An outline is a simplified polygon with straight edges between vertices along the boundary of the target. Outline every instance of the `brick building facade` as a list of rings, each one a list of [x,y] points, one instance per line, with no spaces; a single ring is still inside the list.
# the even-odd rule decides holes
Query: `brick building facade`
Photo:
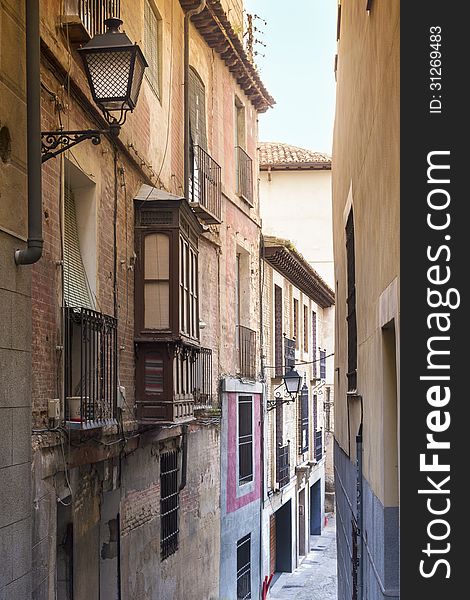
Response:
[[[253,535],[251,577],[237,583],[237,537],[227,518],[227,505],[234,506],[224,468],[230,446],[224,441],[235,423],[228,394],[252,395],[253,415],[261,410],[259,351],[259,260],[260,226],[257,192],[257,115],[273,103],[243,49],[242,34],[227,18],[240,19],[241,3],[209,1],[190,19],[186,14],[200,3],[174,0],[148,0],[94,3],[53,1],[40,3],[41,53],[41,127],[43,131],[101,129],[107,126],[91,98],[77,48],[104,28],[97,7],[122,18],[127,35],[141,47],[148,63],[137,105],[116,140],[104,134],[99,145],[87,141],[45,162],[42,169],[44,254],[31,268],[32,288],[32,563],[32,598],[88,599],[109,598],[235,598],[244,584],[255,592],[259,584],[259,536]],[[251,497],[242,503],[254,524],[259,517],[259,497]],[[189,116],[189,163],[185,155],[185,119]],[[253,463],[259,463],[260,438],[255,436]],[[184,44],[189,44],[188,77],[185,81]],[[185,113],[184,81],[190,89]],[[189,34],[185,41],[185,18]]]

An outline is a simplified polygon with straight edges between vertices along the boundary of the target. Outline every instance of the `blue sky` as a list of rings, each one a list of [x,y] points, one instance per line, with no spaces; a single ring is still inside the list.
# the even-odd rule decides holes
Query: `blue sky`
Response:
[[[245,0],[245,9],[248,13],[257,14],[268,23],[254,19],[254,25],[263,31],[254,33],[267,46],[255,45],[255,49],[264,54],[266,58],[255,56],[263,82],[276,101],[276,105],[259,117],[259,137],[261,141],[277,141],[331,154],[335,101],[335,84],[333,68],[336,49],[336,22],[337,0]]]

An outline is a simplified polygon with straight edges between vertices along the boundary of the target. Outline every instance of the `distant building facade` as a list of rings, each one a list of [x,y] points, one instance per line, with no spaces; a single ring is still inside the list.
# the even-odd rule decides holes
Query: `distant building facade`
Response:
[[[260,197],[263,232],[268,236],[278,236],[291,240],[294,245],[304,258],[332,289],[335,289],[333,254],[331,167],[331,157],[324,153],[316,152],[281,142],[259,142],[260,162]],[[325,420],[324,438],[326,459],[325,464],[325,479],[326,511],[334,511],[333,431],[334,427],[334,306],[324,312],[324,336],[330,348],[327,359],[327,377],[324,383],[325,389],[319,383],[318,396],[321,400],[320,408]],[[318,345],[316,350],[318,359],[322,346]]]
[[[265,489],[262,508],[262,524],[263,574],[268,577],[276,572],[293,571],[310,550],[310,535],[320,535],[324,524],[325,460],[324,444],[326,423],[323,410],[323,397],[329,394],[330,390],[326,356],[331,353],[333,341],[329,327],[329,313],[334,304],[334,293],[289,241],[264,235],[262,285],[263,307],[263,353],[266,384],[266,415],[264,421],[264,467]],[[287,395],[282,378],[293,366],[302,378],[300,393],[294,400]]]
[[[400,401],[399,396],[399,366],[400,310],[399,201],[400,197],[399,140],[400,122],[399,113],[400,5],[398,1],[371,3],[368,12],[365,6],[349,0],[342,0],[338,17],[337,96],[333,154],[333,217],[336,293],[336,320],[335,367],[337,375],[335,409],[335,464],[336,484],[339,600],[366,598],[372,600],[395,599],[399,597],[399,461],[398,450]]]

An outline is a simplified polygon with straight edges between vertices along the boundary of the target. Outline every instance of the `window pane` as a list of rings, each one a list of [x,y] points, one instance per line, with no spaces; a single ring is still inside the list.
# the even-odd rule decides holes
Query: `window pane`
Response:
[[[239,396],[239,403],[238,439],[239,461],[239,485],[253,480],[253,402],[251,396]]]
[[[145,271],[145,279],[169,279],[169,239],[167,235],[163,234],[150,234],[145,237],[145,250],[144,248],[145,263],[144,267]]]
[[[144,327],[147,329],[168,329],[170,325],[169,310],[169,283],[160,281],[158,282],[146,282],[144,288]]]

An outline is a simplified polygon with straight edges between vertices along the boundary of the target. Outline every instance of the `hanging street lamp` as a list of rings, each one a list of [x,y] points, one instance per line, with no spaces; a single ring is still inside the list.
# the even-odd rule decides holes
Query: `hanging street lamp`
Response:
[[[290,371],[286,372],[283,378],[284,383],[287,391],[291,397],[296,397],[300,390],[302,378],[300,374],[295,370],[293,366],[291,366]]]
[[[107,130],[61,131],[41,132],[42,150],[42,163],[54,157],[83,141],[89,138],[95,146],[101,142],[101,135],[106,134],[118,137],[121,126],[125,123],[128,111],[132,112],[136,106],[145,69],[148,65],[139,46],[131,42],[127,35],[119,30],[123,22],[117,18],[108,18],[104,22],[108,30],[103,34],[96,35],[84,46],[77,51],[81,56],[93,99],[102,112],[105,119],[109,126]]]

